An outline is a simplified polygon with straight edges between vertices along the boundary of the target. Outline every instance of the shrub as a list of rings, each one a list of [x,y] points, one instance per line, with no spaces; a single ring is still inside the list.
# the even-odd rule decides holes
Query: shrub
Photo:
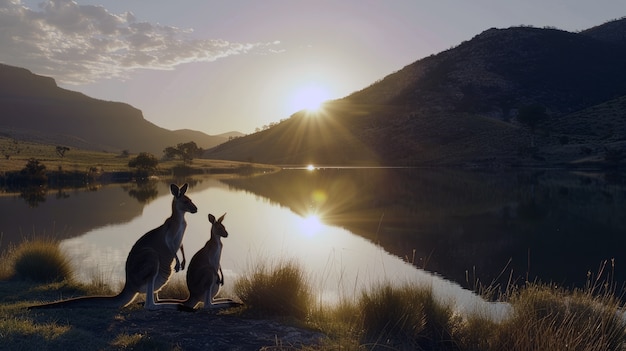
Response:
[[[561,349],[584,350],[620,350],[626,339],[626,323],[620,316],[618,300],[611,295],[595,296],[590,292],[577,291],[571,292],[553,288],[548,285],[530,285],[512,296],[513,315],[501,325],[494,349],[505,347],[510,350],[557,350]]]
[[[73,281],[73,272],[70,261],[62,252],[57,242],[49,240],[34,240],[32,241],[26,241],[21,244],[10,253],[11,258],[8,262],[13,262],[13,271],[16,278],[30,280],[37,282],[46,283],[66,281]]]
[[[301,267],[293,261],[282,261],[269,269],[266,264],[260,264],[250,273],[239,278],[235,283],[234,292],[247,307],[249,311],[261,315],[294,317],[298,319],[303,319],[308,315],[312,299],[311,289],[303,271]]]
[[[146,177],[151,174],[154,173],[157,168],[159,162],[155,156],[149,153],[145,152],[141,152],[138,156],[129,160],[128,166],[132,168],[136,168],[139,176]]]
[[[393,348],[406,349],[417,349],[442,350],[455,349],[452,343],[452,332],[456,323],[451,307],[435,301],[431,288],[406,285],[398,287],[387,284],[375,287],[369,291],[363,291],[358,304],[361,312],[363,337],[364,342]]]

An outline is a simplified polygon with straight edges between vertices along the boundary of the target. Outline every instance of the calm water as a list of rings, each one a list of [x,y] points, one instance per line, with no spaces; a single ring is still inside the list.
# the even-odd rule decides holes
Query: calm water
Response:
[[[509,281],[522,282],[526,279],[548,281],[568,286],[583,286],[590,275],[594,280],[604,261],[614,259],[616,269],[605,269],[600,279],[610,279],[620,286],[626,279],[626,261],[623,249],[626,245],[626,186],[621,175],[537,171],[489,173],[415,169],[319,169],[314,171],[286,170],[273,174],[247,178],[218,179],[206,178],[190,181],[189,196],[199,208],[198,214],[186,214],[188,228],[183,242],[188,260],[208,239],[210,226],[207,215],[227,213],[224,223],[231,236],[225,239],[222,263],[228,291],[237,277],[261,262],[271,264],[282,259],[294,259],[305,267],[321,301],[335,301],[340,295],[350,296],[374,284],[385,281],[403,282],[410,281],[430,285],[442,299],[453,299],[461,309],[486,308],[490,306],[469,291],[478,282],[485,284],[505,284]],[[87,280],[99,273],[114,281],[122,281],[124,262],[131,246],[142,234],[161,224],[170,213],[169,181],[157,181],[142,185],[109,185],[88,190],[64,190],[37,196],[26,194],[0,196],[2,246],[33,236],[55,236],[63,239],[62,246],[71,256],[83,279]],[[182,271],[176,279],[185,279]]]

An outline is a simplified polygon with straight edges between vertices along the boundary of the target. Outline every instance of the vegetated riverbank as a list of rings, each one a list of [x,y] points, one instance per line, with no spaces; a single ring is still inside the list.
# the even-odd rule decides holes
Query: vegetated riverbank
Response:
[[[126,166],[109,164],[107,168],[100,163],[94,163],[91,167],[87,164],[74,164],[64,167],[59,165],[57,169],[51,169],[44,163],[36,159],[31,159],[25,162],[24,168],[17,170],[12,170],[0,172],[0,186],[9,189],[18,189],[30,186],[46,186],[51,188],[68,187],[78,187],[93,184],[123,183],[133,181],[139,181],[153,177],[168,178],[181,178],[202,175],[233,175],[246,176],[259,173],[276,172],[281,168],[275,166],[242,162],[214,160],[195,160],[191,163],[185,165],[179,161],[168,161],[160,163],[158,168],[150,172],[130,168]]]
[[[9,187],[21,187],[29,185],[44,185],[52,187],[73,186],[82,186],[86,184],[97,183],[126,182],[151,176],[166,177],[182,177],[203,174],[212,174],[216,175],[229,174],[246,175],[254,173],[275,171],[280,168],[269,165],[246,162],[214,160],[195,158],[184,162],[180,159],[162,159],[154,158],[157,164],[151,164],[149,168],[135,167],[130,167],[128,163],[139,155],[124,153],[119,154],[86,150],[65,148],[57,146],[8,139],[0,135],[0,149],[3,153],[4,158],[0,162],[0,186]]]
[[[40,350],[92,349],[107,350],[133,349],[138,350],[336,350],[487,350],[621,350],[626,340],[626,324],[622,315],[622,306],[609,283],[592,284],[583,290],[570,291],[547,284],[530,284],[519,290],[510,290],[499,298],[511,304],[511,315],[502,320],[494,320],[485,314],[461,315],[434,297],[431,289],[424,286],[380,284],[372,286],[351,299],[344,299],[338,305],[323,306],[313,298],[314,293],[296,260],[269,265],[262,261],[236,281],[231,297],[244,301],[245,307],[215,312],[144,311],[138,303],[126,309],[62,309],[27,311],[25,307],[36,303],[83,295],[110,294],[114,292],[103,276],[95,276],[91,284],[77,284],[65,257],[56,243],[28,242],[4,254],[0,266],[0,333],[5,349]],[[185,298],[187,288],[179,283],[169,283],[160,296],[166,298]]]

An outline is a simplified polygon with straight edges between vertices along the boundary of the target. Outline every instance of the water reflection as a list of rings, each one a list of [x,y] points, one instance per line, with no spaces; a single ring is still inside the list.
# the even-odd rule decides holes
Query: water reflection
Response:
[[[374,283],[385,281],[398,282],[410,281],[432,286],[441,299],[457,301],[462,309],[488,309],[491,305],[456,284],[414,267],[400,258],[389,254],[379,246],[344,229],[324,224],[315,216],[303,217],[284,207],[269,203],[265,199],[243,191],[234,191],[221,182],[208,180],[189,190],[187,194],[198,207],[198,214],[186,214],[188,225],[183,244],[190,255],[202,247],[209,237],[210,226],[206,214],[220,215],[224,212],[228,213],[224,223],[230,234],[223,242],[222,266],[225,277],[225,289],[231,288],[237,276],[260,263],[273,263],[285,259],[294,259],[302,265],[309,274],[314,288],[318,291],[319,300],[334,302],[341,296],[349,297]],[[171,198],[167,193],[167,183],[158,183],[159,196],[144,207],[142,216],[134,218],[128,223],[108,226],[91,231],[82,236],[65,240],[62,246],[74,259],[83,274],[80,279],[88,280],[98,271],[104,272],[113,281],[122,281],[124,274],[124,261],[131,246],[141,235],[156,226],[169,215]],[[184,279],[185,272],[178,272],[175,279]]]
[[[127,190],[129,196],[136,199],[141,203],[146,203],[154,199],[158,196],[157,184],[156,180],[151,180],[130,184],[123,187]]]
[[[190,180],[189,194],[199,208],[199,214],[185,216],[189,222],[184,244],[189,257],[209,239],[208,212],[218,216],[227,211],[225,224],[231,234],[224,242],[223,264],[228,286],[236,276],[260,261],[294,258],[311,270],[322,300],[356,292],[362,287],[381,280],[418,281],[438,287],[442,296],[452,295],[461,300],[481,301],[460,287],[473,288],[477,282],[506,284],[510,278],[517,282],[538,279],[568,286],[584,286],[589,275],[594,280],[603,261],[615,258],[615,270],[604,270],[619,288],[626,280],[624,254],[626,226],[626,187],[623,175],[537,171],[491,173],[424,169],[316,169],[283,170],[272,175],[217,180],[212,178]],[[21,240],[26,232],[43,230],[65,240],[63,246],[72,253],[86,280],[96,272],[102,272],[113,280],[121,279],[126,255],[139,236],[162,223],[170,212],[169,182],[152,181],[143,184],[111,185],[93,188],[85,192],[74,189],[49,194],[33,209],[17,195],[0,197],[0,211],[7,220],[0,221],[1,245]],[[184,272],[176,275],[184,280]]]
[[[34,185],[28,186],[21,187],[19,196],[27,203],[29,207],[33,208],[39,206],[39,204],[46,201],[46,194],[47,190],[46,187],[39,185]]]
[[[602,174],[539,171],[497,172],[481,172],[433,169],[317,169],[313,172],[302,170],[284,171],[272,176],[224,180],[235,189],[242,189],[262,196],[303,216],[315,212],[324,223],[345,228],[381,246],[399,257],[407,257],[418,267],[432,271],[467,287],[474,287],[477,280],[487,285],[494,284],[506,285],[511,280],[521,284],[527,279],[562,284],[569,287],[586,285],[589,271],[593,279],[603,261],[615,258],[617,266],[626,265],[621,248],[626,246],[626,217],[622,214],[626,205],[626,187],[620,176],[607,178]],[[626,280],[624,270],[618,270],[610,278],[619,288]]]

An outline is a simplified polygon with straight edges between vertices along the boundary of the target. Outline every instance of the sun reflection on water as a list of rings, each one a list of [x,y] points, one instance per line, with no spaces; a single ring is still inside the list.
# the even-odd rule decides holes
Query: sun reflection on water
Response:
[[[299,224],[299,228],[301,229],[301,233],[306,236],[309,237],[313,236],[323,230],[324,225],[318,216],[314,214],[310,214],[305,217],[301,218],[301,222]]]
[[[400,258],[386,252],[379,246],[340,227],[325,224],[324,221],[338,214],[327,206],[322,206],[332,193],[322,190],[310,192],[300,214],[283,207],[275,205],[246,192],[232,190],[215,183],[200,183],[190,191],[190,196],[204,215],[187,215],[186,220],[188,224],[184,239],[184,245],[189,257],[204,245],[209,238],[210,224],[207,220],[206,213],[230,213],[225,222],[230,236],[223,240],[224,247],[220,263],[228,279],[225,285],[225,292],[232,288],[238,278],[246,273],[246,265],[261,262],[267,256],[270,260],[295,259],[302,264],[316,294],[322,302],[331,304],[340,302],[341,298],[355,297],[364,289],[378,283],[388,281],[402,284],[408,281],[430,286],[441,299],[455,301],[457,307],[471,310],[485,308],[487,303],[470,291],[465,290],[458,285],[415,267]],[[69,251],[75,251],[74,264],[81,269],[103,269],[110,274],[109,280],[123,282],[126,255],[136,240],[170,214],[170,198],[167,186],[160,184],[159,193],[165,194],[146,205],[141,216],[130,221],[95,229],[80,236],[64,240],[64,247]],[[185,272],[177,272],[174,278],[185,280]]]

